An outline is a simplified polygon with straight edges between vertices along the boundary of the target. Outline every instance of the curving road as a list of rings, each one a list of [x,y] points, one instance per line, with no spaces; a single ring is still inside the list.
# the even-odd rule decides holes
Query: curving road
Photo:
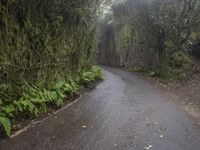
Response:
[[[143,150],[147,149],[158,150],[200,150],[200,129],[195,120],[190,117],[179,105],[171,94],[162,90],[136,75],[131,73],[115,69],[105,67],[104,69],[106,80],[100,84],[97,88],[66,109],[53,116],[48,119],[16,137],[0,144],[0,150]]]

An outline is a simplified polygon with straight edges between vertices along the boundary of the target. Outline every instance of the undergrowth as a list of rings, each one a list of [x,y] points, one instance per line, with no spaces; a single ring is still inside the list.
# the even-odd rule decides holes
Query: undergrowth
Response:
[[[67,81],[61,81],[54,83],[50,89],[42,89],[37,85],[32,85],[26,84],[26,85],[23,92],[21,96],[18,100],[5,100],[6,97],[0,95],[0,124],[3,128],[7,136],[10,136],[12,128],[12,122],[18,118],[23,117],[30,118],[34,118],[38,116],[40,114],[48,111],[48,106],[52,106],[61,107],[64,103],[67,98],[72,97],[73,97],[78,94],[79,90],[79,87],[82,86],[86,87],[92,83],[100,79],[103,79],[101,69],[97,67],[93,67],[92,69],[88,71],[84,71],[80,76],[78,80],[76,80],[72,78]],[[5,92],[4,95],[6,95]],[[9,93],[6,94],[9,95]]]
[[[151,69],[146,69],[145,67],[137,66],[134,67],[130,69],[131,71],[143,73],[148,75],[152,77],[155,77],[163,79],[167,81],[174,82],[178,81],[184,78],[186,75],[187,74],[191,72],[196,72],[198,71],[198,67],[194,64],[189,55],[183,52],[177,51],[179,52],[174,53],[167,62],[166,64],[150,68]]]

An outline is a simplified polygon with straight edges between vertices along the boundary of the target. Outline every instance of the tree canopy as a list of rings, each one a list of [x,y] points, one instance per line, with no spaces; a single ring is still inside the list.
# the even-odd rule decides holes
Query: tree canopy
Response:
[[[167,68],[171,68],[178,67],[185,63],[180,63],[177,57],[185,57],[184,51],[184,47],[190,43],[194,42],[200,38],[200,4],[199,0],[129,0],[125,0],[120,3],[113,5],[112,10],[112,14],[108,14],[105,18],[101,23],[102,31],[105,31],[105,28],[110,29],[106,32],[102,32],[102,41],[101,43],[102,47],[100,51],[102,54],[107,52],[106,56],[109,56],[109,54],[114,52],[117,59],[113,58],[115,61],[111,64],[115,64],[123,66],[137,66],[141,67],[145,70],[155,70],[163,77],[166,73]],[[109,31],[112,35],[112,42],[109,42],[105,43],[104,39],[108,37]],[[110,43],[111,43],[113,48],[109,50],[103,51],[104,47],[108,47]],[[104,57],[102,56],[102,62]]]

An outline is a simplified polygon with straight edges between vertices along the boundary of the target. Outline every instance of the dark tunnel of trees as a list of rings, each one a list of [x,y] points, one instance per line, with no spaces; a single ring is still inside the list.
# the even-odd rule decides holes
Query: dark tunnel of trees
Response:
[[[3,129],[9,135],[17,119],[22,118],[33,118],[43,112],[47,112],[49,106],[57,107],[61,107],[66,96],[71,97],[77,96],[79,89],[102,77],[102,73],[100,69],[94,65],[98,63],[106,65],[125,67],[135,71],[140,71],[164,78],[176,79],[189,70],[195,71],[196,66],[195,61],[200,58],[200,0],[116,0],[112,4],[110,0],[0,0],[0,133]]]

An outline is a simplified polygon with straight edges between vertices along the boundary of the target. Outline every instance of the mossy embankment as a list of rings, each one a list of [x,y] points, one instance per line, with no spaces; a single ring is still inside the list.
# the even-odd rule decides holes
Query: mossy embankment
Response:
[[[93,81],[101,74],[99,69],[92,67],[96,62],[96,21],[97,16],[96,13],[100,4],[100,0],[90,1],[75,1],[53,0],[36,0],[32,1],[28,0],[2,0],[0,3],[0,123],[8,134],[10,134],[11,122],[16,119],[22,117],[36,117],[40,112],[44,112],[48,110],[48,105],[53,105],[58,106],[62,105],[65,94],[72,96],[76,94],[80,85]]]

